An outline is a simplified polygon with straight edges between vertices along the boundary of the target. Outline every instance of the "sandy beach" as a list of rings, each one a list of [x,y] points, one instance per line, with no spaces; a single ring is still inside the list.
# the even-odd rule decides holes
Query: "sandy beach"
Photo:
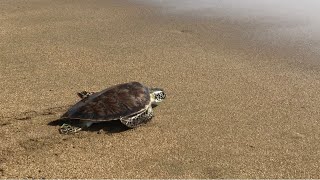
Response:
[[[0,6],[0,101],[0,178],[320,178],[320,99],[320,68],[317,55],[311,52],[304,44],[296,45],[293,40],[278,39],[272,43],[267,43],[252,41],[249,35],[267,27],[257,22],[234,22],[229,19],[202,17],[187,15],[164,14],[163,9],[131,1],[101,0],[59,0],[1,0]],[[91,91],[98,91],[113,85],[132,81],[138,81],[152,87],[162,87],[168,95],[166,101],[155,109],[155,116],[151,122],[136,129],[126,130],[117,122],[97,124],[85,131],[72,135],[62,135],[58,133],[59,124],[57,120],[68,108],[79,100],[76,93],[84,90]]]

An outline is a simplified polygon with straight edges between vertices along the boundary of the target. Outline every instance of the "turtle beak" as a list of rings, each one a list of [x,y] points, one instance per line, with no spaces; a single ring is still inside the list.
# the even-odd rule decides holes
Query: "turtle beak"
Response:
[[[162,95],[161,98],[164,99],[166,98],[166,94],[163,90],[161,94]]]

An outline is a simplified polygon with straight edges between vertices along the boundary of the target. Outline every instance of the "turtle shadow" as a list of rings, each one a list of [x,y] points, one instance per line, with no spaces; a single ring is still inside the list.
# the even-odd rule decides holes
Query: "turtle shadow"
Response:
[[[108,134],[113,133],[120,133],[128,130],[131,128],[129,128],[123,124],[118,120],[114,121],[111,121],[95,123],[93,124],[89,127],[82,130],[83,131],[97,132],[99,133],[104,132]],[[80,123],[80,120],[73,120],[71,121],[67,119],[58,119],[48,123],[47,125],[54,126],[61,126],[65,123],[71,124],[72,125],[76,125]]]

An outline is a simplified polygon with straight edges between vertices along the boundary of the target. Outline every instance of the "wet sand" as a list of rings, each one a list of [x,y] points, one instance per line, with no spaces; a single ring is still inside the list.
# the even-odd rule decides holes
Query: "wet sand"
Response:
[[[0,98],[0,178],[7,178],[270,178],[320,178],[320,139],[319,135],[320,103],[319,99],[320,79],[319,66],[300,60],[307,59],[318,59],[315,55],[295,44],[278,39],[277,43],[256,43],[247,36],[258,28],[264,29],[263,24],[244,22],[239,23],[217,18],[201,18],[168,14],[164,17],[159,8],[123,1],[87,0],[71,1],[31,0],[5,0],[0,2],[0,90],[2,94]],[[151,123],[136,129],[124,131],[122,126],[116,122],[98,125],[74,135],[59,135],[56,121],[71,105],[78,101],[76,93],[83,90],[98,91],[112,85],[131,81],[139,81],[149,86],[165,88],[167,95],[166,101],[155,109],[155,117]]]

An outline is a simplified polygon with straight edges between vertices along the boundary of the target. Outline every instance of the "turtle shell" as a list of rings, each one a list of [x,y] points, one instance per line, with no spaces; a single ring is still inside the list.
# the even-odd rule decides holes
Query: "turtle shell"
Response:
[[[145,86],[138,82],[131,82],[129,83],[121,84],[113,86],[104,90],[100,92],[95,93],[84,99],[83,99],[70,108],[66,113],[61,116],[62,119],[66,118],[70,119],[74,119],[96,121],[108,121],[120,119],[122,117],[128,116],[142,112],[150,105],[150,99],[149,88],[145,87]]]

